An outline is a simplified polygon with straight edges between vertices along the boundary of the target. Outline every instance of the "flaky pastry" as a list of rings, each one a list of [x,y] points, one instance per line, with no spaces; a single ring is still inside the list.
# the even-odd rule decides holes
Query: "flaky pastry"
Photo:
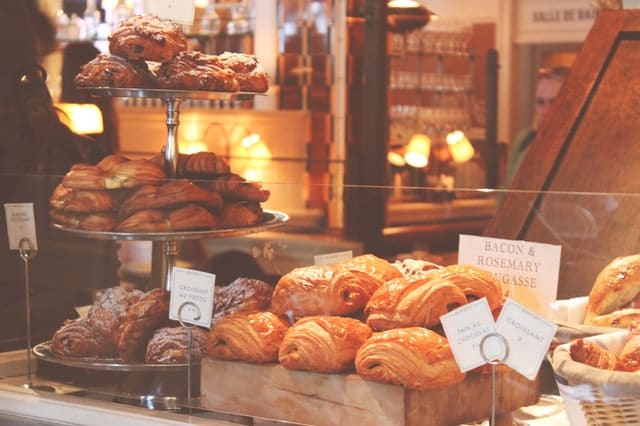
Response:
[[[286,333],[280,346],[279,353],[280,364],[286,368],[329,373],[337,373],[352,369],[356,352],[371,335],[372,331],[367,325],[353,318],[334,316],[314,316],[303,318],[296,322]]]
[[[455,384],[464,380],[465,374],[459,370],[448,342],[444,337],[429,329],[418,327],[412,327],[389,330],[373,334],[362,346],[357,352],[355,360],[356,371],[363,379],[377,382],[398,384],[408,388],[425,390]]]
[[[132,61],[158,61],[169,60],[179,53],[187,49],[187,40],[180,25],[151,15],[136,15],[121,22],[111,33],[108,38],[109,44],[109,50],[112,54],[121,56]]]
[[[213,358],[231,360],[240,360],[255,363],[263,363],[274,362],[278,360],[278,350],[286,331],[290,324],[272,312],[255,312],[251,313],[237,312],[224,317],[213,327],[209,333],[207,345],[207,354]]]

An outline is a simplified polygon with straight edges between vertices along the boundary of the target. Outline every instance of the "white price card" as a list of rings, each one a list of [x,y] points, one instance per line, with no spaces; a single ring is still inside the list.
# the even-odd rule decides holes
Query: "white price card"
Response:
[[[340,263],[340,262],[350,260],[353,256],[352,251],[341,251],[343,252],[326,253],[328,254],[318,255],[314,256],[314,261],[315,265],[330,265]]]
[[[545,319],[521,305],[512,299],[508,298],[505,303],[496,324],[496,332],[504,338],[508,345],[508,355],[503,362],[530,380],[534,380],[537,374],[557,329],[556,324]]]
[[[214,297],[215,275],[208,273],[184,268],[172,267],[172,274],[170,300],[170,308],[169,315],[170,319],[204,327],[210,328],[213,308]]]
[[[146,0],[144,9],[146,14],[155,15],[161,18],[184,24],[192,24],[194,19],[195,9],[195,0]]]
[[[20,250],[20,241],[24,239],[28,240],[29,249],[38,249],[37,243],[36,230],[33,203],[4,203],[8,233],[9,245],[11,250]]]
[[[512,240],[466,235],[460,235],[459,242],[458,263],[477,266],[490,272],[508,286],[508,296],[531,310],[548,319],[552,318],[552,307],[557,297],[558,278],[560,265],[561,246],[517,240]]]
[[[491,360],[500,357],[502,348],[494,345],[487,345],[481,350],[482,339],[487,335],[495,332],[495,323],[486,298],[483,298],[462,306],[440,317],[444,331],[461,372],[465,372],[480,366]]]

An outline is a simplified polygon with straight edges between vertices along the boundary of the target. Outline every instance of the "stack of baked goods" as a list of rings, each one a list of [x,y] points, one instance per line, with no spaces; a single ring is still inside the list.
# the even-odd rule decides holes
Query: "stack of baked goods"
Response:
[[[471,266],[453,265],[445,267],[418,261],[392,264],[370,253],[333,265],[317,265],[297,268],[282,276],[274,288],[270,306],[266,309],[232,313],[218,320],[209,333],[207,353],[212,358],[260,363],[279,363],[286,368],[327,373],[355,372],[365,380],[399,384],[409,388],[426,389],[458,383],[466,377],[457,366],[449,345],[439,326],[440,315],[479,298],[486,297],[491,309],[498,312],[504,301],[503,284],[487,271]]]
[[[136,15],[123,21],[109,36],[109,53],[101,53],[82,67],[74,82],[79,87],[140,88],[157,88],[166,89],[265,93],[268,89],[268,77],[255,56],[243,53],[225,52],[220,55],[212,55],[188,49],[187,39],[181,25],[150,15]]]
[[[587,338],[582,338],[572,341],[569,348],[571,359],[578,362],[597,368],[608,370],[613,370],[634,372],[640,370],[640,323],[632,322],[628,327],[628,334],[623,343],[619,352],[615,352],[609,348],[606,348],[600,345],[595,341]]]
[[[260,204],[268,199],[271,193],[256,182],[249,182],[237,174],[233,174],[225,160],[212,152],[200,152],[195,154],[179,155],[175,179],[168,179],[163,167],[163,158],[158,155],[150,159],[132,160],[120,155],[109,155],[95,165],[77,164],[72,167],[50,197],[50,215],[53,222],[65,228],[107,232],[168,232],[233,228],[260,223],[265,215]]]

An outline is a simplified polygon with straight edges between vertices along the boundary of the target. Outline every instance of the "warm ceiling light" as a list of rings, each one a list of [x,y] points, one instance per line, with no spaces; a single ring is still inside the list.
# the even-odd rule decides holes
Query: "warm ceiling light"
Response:
[[[406,165],[406,161],[404,157],[404,149],[403,147],[394,149],[389,150],[387,156],[387,160],[392,166],[399,167],[403,167]]]
[[[406,33],[424,27],[430,20],[433,13],[420,3],[412,0],[392,0],[387,3],[387,20],[390,31],[398,33]]]
[[[94,104],[57,103],[56,107],[62,112],[61,121],[69,127],[74,132],[80,134],[99,134],[104,131],[102,114],[98,106]]]
[[[428,163],[431,149],[431,140],[426,134],[414,134],[409,142],[404,158],[407,164],[412,167],[419,168],[426,167]]]
[[[463,132],[459,130],[450,133],[445,137],[453,160],[457,163],[463,163],[469,161],[476,154],[473,146]]]

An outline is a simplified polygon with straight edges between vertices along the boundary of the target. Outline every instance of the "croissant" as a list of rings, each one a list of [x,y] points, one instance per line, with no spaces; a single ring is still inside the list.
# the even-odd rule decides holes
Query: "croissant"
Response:
[[[58,210],[51,210],[49,214],[54,223],[60,225],[73,229],[80,229],[92,231],[108,232],[114,230],[117,225],[117,221],[116,214],[111,212],[83,213],[69,212]]]
[[[126,314],[128,308],[142,297],[143,292],[136,290],[128,290],[121,286],[117,286],[106,289],[102,292],[91,306],[87,315],[87,322],[98,332],[112,340],[120,321]]]
[[[364,308],[374,289],[366,285],[352,272],[338,269],[325,265],[315,265],[294,269],[280,278],[275,287],[273,295],[271,308],[275,313],[295,318],[314,315],[347,315],[358,311]]]
[[[450,280],[446,279],[439,279],[425,278],[414,280],[402,277],[392,280],[386,283],[374,293],[365,308],[365,315],[367,315],[367,323],[373,330],[382,330],[415,326],[426,327],[434,326],[440,323],[440,316],[454,309],[467,303],[467,299],[463,291]]]
[[[425,390],[455,384],[464,380],[465,374],[460,371],[456,363],[447,340],[432,330],[420,327],[411,327],[389,330],[373,334],[362,346],[357,352],[355,360],[356,371],[363,379],[377,382],[398,384],[408,388]]]
[[[188,203],[197,203],[211,210],[217,210],[221,208],[223,203],[222,197],[216,192],[206,190],[188,180],[180,179],[170,181],[158,186],[154,185],[146,185],[140,188],[135,192],[124,202],[120,208],[120,217],[127,217],[138,211],[146,209],[167,209]]]
[[[597,325],[619,327],[628,327],[632,322],[640,319],[640,270],[640,254],[617,258],[604,267],[597,276],[590,292],[586,309],[584,323],[588,325]]]
[[[53,334],[51,345],[51,349],[54,354],[58,356],[67,357],[110,358],[116,356],[115,347],[111,341],[92,327],[86,320],[82,319],[66,320],[62,327]]]
[[[617,366],[617,361],[616,356],[596,343],[582,338],[580,338],[570,343],[570,355],[573,360],[593,367],[608,370],[614,370]]]
[[[262,188],[260,183],[256,182],[250,182],[237,174],[229,173],[217,177],[211,181],[210,188],[220,193],[225,200],[238,201],[246,201],[263,202],[267,201],[270,195],[270,191]]]
[[[223,318],[210,330],[207,342],[207,354],[213,358],[231,360],[240,360],[255,363],[265,363],[278,361],[278,349],[286,332],[290,325],[275,314],[270,312],[236,312]]]
[[[234,312],[246,312],[259,311],[267,309],[271,303],[271,296],[273,292],[273,286],[260,280],[243,277],[239,277],[226,286],[215,286],[214,291],[214,303],[212,315],[212,324],[216,323],[222,318]]]
[[[370,289],[372,293],[385,282],[402,276],[401,272],[387,261],[372,254],[364,254],[336,264],[337,269],[346,270],[356,275],[362,282],[366,286]]]
[[[109,168],[105,169],[98,165],[91,165],[80,163],[73,166],[65,175],[62,180],[62,185],[69,188],[79,189],[96,190],[127,188],[134,188],[148,184],[157,184],[167,179],[167,175],[159,165],[147,160],[118,161],[113,158],[102,164]]]
[[[453,264],[440,269],[435,269],[429,272],[427,276],[431,279],[443,278],[450,281],[459,287],[464,293],[469,302],[485,297],[491,310],[495,309],[503,303],[504,297],[502,289],[503,285],[499,279],[489,272],[481,268],[470,265]]]
[[[367,325],[353,318],[330,316],[314,316],[303,318],[298,321],[286,332],[279,349],[279,363],[286,368],[329,373],[338,373],[352,368],[356,352],[371,335],[372,331]]]
[[[635,371],[640,370],[640,323],[633,322],[629,328],[629,335],[618,356],[618,369],[629,371]]]
[[[54,190],[48,202],[52,208],[72,212],[92,213],[95,212],[114,211],[118,209],[118,202],[112,197],[110,193],[106,191],[88,190],[76,190],[68,188],[60,183]]]
[[[178,327],[163,327],[156,330],[147,345],[145,356],[145,363],[150,364],[162,364],[185,363],[189,361],[189,332],[191,332],[191,349],[190,353],[192,362],[196,362],[200,360],[206,352],[206,343],[208,336],[207,330],[197,327],[189,329],[180,326]]]
[[[427,275],[429,271],[436,269],[441,269],[442,266],[432,262],[423,260],[406,258],[408,259],[399,260],[395,261],[392,265],[398,269],[404,276],[414,278],[422,278]]]
[[[219,219],[205,208],[195,204],[188,204],[183,207],[170,211],[165,211],[154,209],[146,209],[138,211],[125,219],[118,225],[116,229],[121,232],[167,232],[206,229],[215,229],[220,227],[220,223]]]

